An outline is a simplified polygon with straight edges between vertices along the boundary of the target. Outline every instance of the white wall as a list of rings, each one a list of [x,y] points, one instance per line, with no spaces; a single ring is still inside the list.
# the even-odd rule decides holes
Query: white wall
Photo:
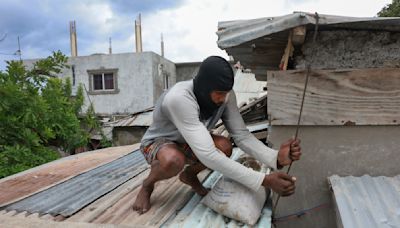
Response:
[[[96,113],[101,115],[124,114],[134,113],[153,106],[158,97],[154,94],[161,94],[160,88],[156,86],[157,82],[153,80],[157,78],[158,72],[157,68],[159,63],[163,61],[166,70],[171,76],[174,85],[176,76],[175,69],[175,65],[171,62],[160,57],[156,54],[151,52],[144,52],[140,53],[134,53],[114,54],[110,55],[106,54],[97,54],[89,56],[69,57],[69,64],[75,66],[76,84],[73,88],[75,92],[80,82],[84,84],[87,90],[90,90],[88,70],[111,69],[118,69],[117,74],[117,87],[119,92],[115,94],[85,94],[85,106],[87,107],[89,103],[89,98],[94,105]],[[70,77],[72,82],[72,69],[67,69],[62,73],[61,77]]]

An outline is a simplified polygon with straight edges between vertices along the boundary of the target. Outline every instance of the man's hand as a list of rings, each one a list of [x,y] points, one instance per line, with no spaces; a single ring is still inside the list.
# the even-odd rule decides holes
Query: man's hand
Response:
[[[300,141],[299,139],[293,140],[295,139],[289,139],[288,141],[282,144],[278,153],[278,168],[289,165],[292,161],[295,161],[300,159],[301,153]]]
[[[286,174],[287,173],[280,172],[276,172],[278,173],[272,173],[268,175],[266,175],[263,181],[262,185],[265,187],[271,188],[272,190],[282,196],[287,196],[292,195],[295,191],[295,184],[296,178]]]

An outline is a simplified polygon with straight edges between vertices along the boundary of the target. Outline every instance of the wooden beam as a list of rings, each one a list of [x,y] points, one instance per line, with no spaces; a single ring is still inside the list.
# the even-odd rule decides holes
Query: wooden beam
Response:
[[[292,31],[290,31],[288,38],[287,46],[286,47],[279,66],[280,69],[285,71],[286,69],[287,71],[288,61],[290,56],[292,56],[294,48],[293,49],[292,38]]]
[[[311,72],[305,98],[302,121],[301,125],[399,125],[400,121],[400,68],[376,68],[374,69],[334,70],[319,70]],[[306,72],[305,70],[296,70],[294,71],[269,71],[267,76],[268,80],[268,113],[271,117],[271,125],[296,125],[299,113]]]

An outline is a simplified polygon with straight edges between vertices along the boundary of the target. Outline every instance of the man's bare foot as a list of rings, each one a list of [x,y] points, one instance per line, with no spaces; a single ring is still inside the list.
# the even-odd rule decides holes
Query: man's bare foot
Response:
[[[208,191],[201,183],[197,177],[197,175],[192,174],[184,170],[184,171],[180,173],[179,178],[182,182],[192,187],[195,192],[201,196],[205,196],[208,192]]]
[[[146,187],[142,186],[142,187],[138,194],[134,204],[133,205],[133,210],[138,212],[140,214],[146,213],[150,208],[151,207],[150,202],[150,198],[154,188],[153,186],[151,187]]]

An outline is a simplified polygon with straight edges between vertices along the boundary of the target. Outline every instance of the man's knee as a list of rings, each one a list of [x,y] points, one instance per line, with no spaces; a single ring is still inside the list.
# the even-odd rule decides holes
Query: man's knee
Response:
[[[176,173],[180,172],[183,168],[185,164],[185,159],[180,152],[173,152],[171,153],[170,153],[162,159],[162,162],[160,159],[160,164],[164,170],[168,172],[172,172]]]
[[[226,138],[222,136],[213,136],[214,140],[215,146],[229,157],[231,156],[233,147],[231,141]]]

